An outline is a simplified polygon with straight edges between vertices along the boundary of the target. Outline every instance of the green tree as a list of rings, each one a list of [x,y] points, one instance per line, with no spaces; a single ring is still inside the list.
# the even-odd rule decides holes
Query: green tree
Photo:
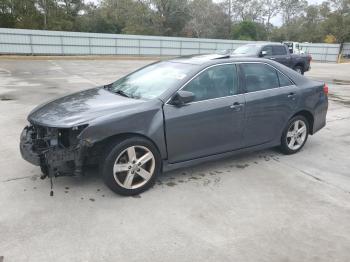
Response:
[[[36,0],[28,0],[24,1],[20,0],[2,0],[0,3],[0,27],[8,27],[36,29],[42,29],[41,22],[41,14],[36,7]]]
[[[300,28],[298,34],[298,41],[315,42],[322,42],[324,39],[324,35],[325,35],[323,27],[323,20],[324,20],[321,14],[320,6],[314,5],[309,5],[305,10],[305,14],[300,17],[297,21],[298,24],[300,24]]]
[[[185,28],[185,32],[186,36],[202,38],[227,38],[229,35],[230,20],[229,16],[224,9],[224,5],[220,5],[216,4],[211,0],[193,0],[190,4],[189,9],[190,19],[187,23]]]
[[[341,49],[342,51],[343,43],[346,41],[350,41],[350,0],[333,0],[332,2],[333,6],[335,9],[335,11],[331,12],[325,22],[325,28],[326,34],[331,34],[335,37],[337,42],[341,44]]]
[[[233,39],[244,40],[266,40],[267,38],[267,33],[266,29],[264,25],[256,22],[250,21],[243,21],[233,25],[232,30],[232,37]]]
[[[233,13],[235,16],[236,20],[243,21],[249,20],[254,21],[261,21],[265,11],[264,8],[264,1],[260,0],[234,0],[236,1],[232,1],[232,7]]]
[[[280,3],[280,5],[282,12],[284,23],[288,25],[289,24],[294,21],[292,20],[299,15],[307,6],[307,1],[305,0],[281,0]]]
[[[189,12],[189,5],[188,0],[150,0],[150,7],[155,10],[155,19],[154,24],[158,30],[161,35],[172,36],[177,36],[181,35],[186,24],[190,17]]]

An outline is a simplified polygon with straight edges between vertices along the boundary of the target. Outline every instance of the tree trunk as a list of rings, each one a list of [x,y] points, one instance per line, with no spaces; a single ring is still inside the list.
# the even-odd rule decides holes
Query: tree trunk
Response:
[[[337,62],[338,63],[340,63],[341,62],[342,54],[344,43],[345,42],[341,42],[340,44],[338,57]]]

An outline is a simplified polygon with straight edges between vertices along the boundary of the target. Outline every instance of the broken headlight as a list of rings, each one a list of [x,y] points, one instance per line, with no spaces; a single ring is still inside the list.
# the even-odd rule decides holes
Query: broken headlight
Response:
[[[58,129],[58,144],[64,147],[65,148],[72,146],[74,146],[78,144],[79,140],[78,135],[88,126],[86,125],[80,125],[82,126],[77,126],[70,128]]]

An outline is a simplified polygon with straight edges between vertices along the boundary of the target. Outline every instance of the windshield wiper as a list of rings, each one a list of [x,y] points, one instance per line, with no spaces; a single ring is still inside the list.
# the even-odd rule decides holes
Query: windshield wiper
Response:
[[[123,91],[121,90],[117,90],[113,92],[115,93],[125,97],[131,98],[133,96],[131,96]]]
[[[108,84],[106,85],[105,85],[102,87],[108,90],[110,90],[112,86],[112,84]]]

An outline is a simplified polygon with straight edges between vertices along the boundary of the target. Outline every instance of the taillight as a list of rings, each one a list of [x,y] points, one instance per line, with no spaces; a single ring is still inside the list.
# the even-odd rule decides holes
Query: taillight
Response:
[[[325,82],[323,89],[325,95],[328,95],[329,89],[327,84]]]
[[[310,55],[308,55],[308,61],[311,62],[312,60],[312,56]]]

